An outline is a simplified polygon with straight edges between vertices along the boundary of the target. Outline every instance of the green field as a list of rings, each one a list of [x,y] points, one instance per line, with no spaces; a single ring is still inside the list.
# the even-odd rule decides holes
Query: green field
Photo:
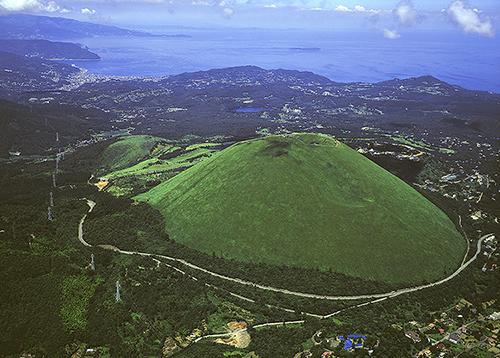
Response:
[[[452,272],[460,263],[465,251],[465,241],[456,230],[452,222],[442,211],[405,183],[352,149],[329,136],[312,134],[296,134],[287,136],[276,136],[241,142],[213,155],[136,198],[158,208],[165,218],[166,229],[172,239],[206,253],[243,261],[323,269],[359,277],[394,283],[413,283],[435,280]]]
[[[150,187],[170,178],[179,172],[193,165],[199,161],[211,155],[221,143],[204,142],[191,144],[173,143],[161,138],[144,135],[126,136],[108,146],[101,156],[99,173],[99,177],[105,177],[111,184],[105,190],[116,196],[125,196],[146,190]]]
[[[132,136],[126,136],[122,137],[117,141],[108,146],[101,155],[100,160],[101,167],[103,171],[113,171],[123,169],[135,164],[140,160],[148,156],[155,147],[156,146],[164,141],[162,138],[145,135],[134,135]]]
[[[201,147],[197,147],[193,149],[186,149],[186,151],[174,157],[167,160],[161,159],[156,156],[146,159],[130,167],[129,167],[109,173],[105,176],[109,179],[114,179],[131,176],[138,176],[170,171],[174,171],[187,166],[192,166],[191,162],[195,161],[211,154],[211,150]],[[164,154],[171,153],[181,148],[173,146],[166,149]]]

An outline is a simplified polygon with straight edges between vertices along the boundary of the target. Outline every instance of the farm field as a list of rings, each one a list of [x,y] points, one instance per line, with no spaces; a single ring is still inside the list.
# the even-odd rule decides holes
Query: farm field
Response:
[[[392,283],[416,283],[435,280],[452,272],[459,264],[464,255],[466,243],[447,216],[437,207],[404,182],[352,149],[327,135],[309,134],[293,134],[246,141],[238,143],[217,153],[135,198],[150,204],[164,214],[166,231],[174,240],[201,251],[221,257],[243,261],[329,270],[356,277]]]

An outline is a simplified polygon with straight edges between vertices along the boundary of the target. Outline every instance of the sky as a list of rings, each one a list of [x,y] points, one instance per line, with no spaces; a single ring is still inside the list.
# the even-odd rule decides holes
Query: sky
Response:
[[[324,0],[90,0],[86,1],[58,0],[0,0],[0,14],[23,12],[54,16],[60,16],[107,24],[112,24],[130,28],[203,27],[249,27],[264,28],[325,29],[341,31],[375,31],[387,39],[398,40],[415,31],[430,31],[455,32],[474,37],[494,38],[500,23],[500,0]]]

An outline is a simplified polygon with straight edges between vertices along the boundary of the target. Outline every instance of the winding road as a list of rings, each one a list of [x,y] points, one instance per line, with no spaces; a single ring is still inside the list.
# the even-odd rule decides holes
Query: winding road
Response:
[[[279,309],[287,312],[300,314],[322,319],[330,318],[346,311],[376,303],[405,294],[441,285],[451,280],[457,276],[473,262],[477,259],[482,250],[482,242],[495,234],[488,234],[483,236],[478,240],[475,255],[465,262],[465,257],[461,265],[457,270],[447,277],[436,282],[418,286],[401,289],[385,293],[347,296],[339,296],[321,295],[287,290],[259,284],[249,281],[223,275],[213,272],[191,263],[185,260],[164,255],[153,254],[134,251],[126,251],[110,245],[100,245],[97,247],[128,255],[136,255],[146,257],[151,257],[159,266],[161,262],[158,258],[162,258],[173,262],[177,262],[183,265],[193,269],[221,279],[256,288],[295,296],[305,298],[310,298],[335,301],[346,300],[358,300],[369,299],[369,301],[345,308],[336,311],[326,315],[321,315],[304,312],[299,312],[290,309],[268,305],[265,306]],[[289,325],[303,324],[306,320],[296,320],[292,321],[285,321],[264,323],[226,333],[216,334],[209,334],[197,338],[191,343],[196,343],[205,339],[228,337],[241,332],[245,332],[250,328],[255,329],[269,327],[283,327]],[[88,215],[92,212],[96,205],[94,201],[87,199],[82,199],[86,201],[89,208],[86,214],[80,219],[78,230],[78,239],[85,247],[93,247],[93,245],[85,241],[83,226]],[[174,266],[164,263],[168,267],[197,281],[198,279],[182,270]],[[251,299],[229,291],[229,294],[240,299],[251,302],[256,302]],[[216,289],[220,288],[205,282],[206,286]]]
[[[158,258],[160,258],[179,263],[193,269],[224,280],[264,290],[305,298],[310,298],[334,301],[361,300],[368,299],[369,301],[345,308],[336,311],[326,315],[321,315],[304,312],[298,312],[291,309],[269,305],[267,307],[279,309],[287,312],[300,314],[322,319],[333,317],[343,312],[368,305],[377,303],[400,295],[417,291],[441,285],[451,280],[457,276],[473,262],[477,259],[482,250],[483,241],[495,234],[488,234],[481,237],[477,242],[475,255],[465,262],[465,258],[459,268],[449,276],[436,282],[418,286],[401,289],[385,293],[345,296],[338,296],[322,295],[293,291],[259,284],[249,281],[222,275],[200,267],[185,260],[164,255],[146,253],[135,251],[126,251],[110,245],[98,245],[100,248],[128,255],[136,255],[146,257],[151,257],[159,266],[161,262]],[[78,230],[78,239],[85,247],[93,247],[93,245],[85,241],[83,226],[88,215],[92,212],[96,205],[94,201],[86,199],[82,199],[86,201],[89,208],[86,214],[80,219]],[[269,327],[283,327],[289,325],[303,324],[306,320],[296,320],[294,321],[288,321],[272,322],[253,325],[251,328],[255,329]],[[209,334],[197,338],[191,343],[196,343],[205,339],[228,337],[241,332],[246,332],[250,327],[226,333],[216,334]],[[165,265],[198,282],[197,278],[174,266],[164,263]],[[256,301],[229,291],[229,294],[240,299],[254,303]],[[205,282],[206,286],[216,289],[220,288]]]
[[[369,299],[378,299],[397,296],[441,285],[453,279],[469,266],[472,262],[476,260],[481,251],[483,241],[494,234],[488,234],[483,236],[478,240],[475,255],[465,262],[454,272],[447,277],[435,282],[418,286],[410,287],[383,293],[356,295],[324,295],[294,291],[260,284],[250,281],[223,275],[206,269],[182,259],[177,258],[164,255],[122,250],[118,248],[110,246],[102,245],[99,247],[109,249],[119,253],[130,255],[136,255],[146,257],[160,258],[179,263],[185,266],[208,275],[231,282],[263,290],[275,292],[298,297],[334,301],[362,300]],[[86,199],[89,207],[88,213],[84,215],[80,221],[78,236],[81,243],[89,248],[93,246],[84,240],[83,225],[87,216],[94,208],[96,203],[90,200]]]

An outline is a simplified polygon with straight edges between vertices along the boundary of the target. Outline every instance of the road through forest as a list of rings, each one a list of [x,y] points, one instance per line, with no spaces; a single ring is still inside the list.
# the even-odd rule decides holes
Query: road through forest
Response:
[[[122,250],[116,247],[108,245],[99,245],[100,248],[111,250],[123,254],[150,257],[158,261],[159,258],[178,263],[195,270],[220,279],[255,288],[299,297],[335,301],[362,300],[368,299],[370,301],[336,311],[327,315],[319,315],[307,313],[307,315],[319,318],[329,318],[347,310],[383,301],[387,299],[396,297],[403,294],[414,292],[441,285],[451,280],[457,276],[473,262],[477,259],[482,249],[482,244],[484,240],[494,235],[488,234],[481,237],[477,242],[475,254],[467,261],[462,263],[460,267],[447,277],[435,282],[418,286],[405,288],[384,293],[357,295],[342,295],[336,296],[299,292],[260,284],[250,281],[231,277],[216,273],[196,265],[185,260],[164,255]],[[85,199],[89,207],[88,211],[81,219],[79,223],[78,234],[79,241],[86,247],[92,247],[92,245],[85,241],[83,227],[88,214],[92,212],[97,204],[91,200]],[[280,322],[273,322],[252,326],[255,328],[304,323],[303,319],[298,321]],[[237,332],[236,331],[225,334],[203,336],[198,338],[195,342],[204,338],[229,336]],[[230,293],[234,296],[243,299],[254,302],[254,301],[245,297]],[[165,264],[183,274],[187,273],[173,266]],[[279,308],[283,310],[295,313],[305,313],[287,309]],[[215,287],[215,286],[205,283],[208,286]]]

